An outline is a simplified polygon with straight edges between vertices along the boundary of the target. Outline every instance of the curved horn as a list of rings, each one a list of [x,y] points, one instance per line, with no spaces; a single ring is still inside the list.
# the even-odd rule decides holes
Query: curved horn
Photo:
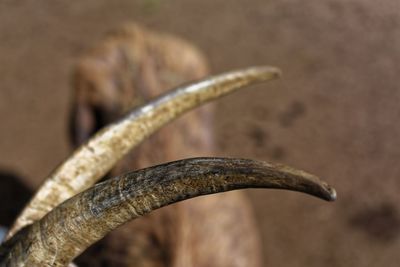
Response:
[[[71,197],[89,187],[106,174],[115,164],[121,158],[148,136],[164,125],[187,111],[207,102],[232,92],[244,86],[270,80],[280,76],[280,70],[273,67],[263,66],[265,67],[255,67],[231,72],[212,77],[187,86],[179,88],[159,97],[147,104],[134,110],[119,121],[101,130],[85,144],[79,148],[48,177],[30,202],[19,216],[8,234],[8,239],[21,228],[41,218],[48,212],[63,201]]]
[[[198,196],[239,189],[246,188],[265,188],[286,189],[307,193],[329,201],[336,199],[335,190],[315,176],[286,166],[244,159],[204,158],[195,158],[172,162],[129,173],[96,185],[61,204],[39,221],[30,226],[14,245],[10,252],[1,260],[11,266],[17,265],[23,262],[27,266],[65,266],[89,246],[103,237],[109,232],[129,220],[134,219],[161,207],[180,201]]]

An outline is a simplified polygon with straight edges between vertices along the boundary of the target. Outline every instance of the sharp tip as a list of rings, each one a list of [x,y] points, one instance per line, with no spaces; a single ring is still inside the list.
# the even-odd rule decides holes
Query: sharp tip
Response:
[[[323,182],[322,186],[324,189],[323,197],[321,197],[327,201],[331,202],[336,200],[337,198],[337,193],[335,189],[329,185],[327,183]]]
[[[274,79],[278,79],[282,77],[282,72],[279,68],[271,66],[262,66],[264,67],[260,67],[260,69],[264,74],[267,80]]]
[[[337,193],[335,189],[333,188],[329,188],[329,192],[330,198],[329,197],[328,201],[335,201],[337,198]]]
[[[268,66],[267,65],[263,66],[255,67],[257,69],[263,72],[267,73],[271,75],[271,74],[278,78],[282,76],[282,72],[280,68],[272,66]]]

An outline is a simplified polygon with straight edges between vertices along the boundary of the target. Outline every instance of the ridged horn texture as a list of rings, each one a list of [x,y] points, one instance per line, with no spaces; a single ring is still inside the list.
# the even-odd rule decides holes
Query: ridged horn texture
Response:
[[[117,122],[101,130],[85,144],[80,147],[49,176],[30,202],[17,219],[13,226],[8,234],[8,239],[20,229],[40,219],[58,204],[91,186],[108,172],[114,164],[148,136],[164,125],[187,111],[207,102],[230,93],[244,86],[270,80],[280,76],[280,70],[274,67],[264,66],[262,67],[254,67],[230,72],[209,78],[190,85],[181,87],[157,98],[149,103],[134,110]]]
[[[336,198],[335,190],[313,175],[281,165],[276,165],[263,162],[244,159],[206,158],[195,158],[172,162],[125,174],[119,177],[101,183],[66,201],[53,210],[42,219],[22,231],[24,236],[18,238],[9,252],[0,258],[6,266],[65,266],[89,246],[106,235],[110,231],[124,223],[164,206],[180,201],[198,196],[239,189],[246,188],[269,188],[293,190],[303,192],[330,201]]]

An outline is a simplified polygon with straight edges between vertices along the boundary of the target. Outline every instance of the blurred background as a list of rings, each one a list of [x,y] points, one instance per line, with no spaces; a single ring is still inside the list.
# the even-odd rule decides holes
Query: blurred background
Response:
[[[298,193],[257,190],[247,191],[253,203],[261,231],[265,266],[397,266],[400,259],[400,178],[400,124],[400,95],[398,77],[400,66],[400,2],[393,0],[307,0],[209,0],[197,1],[125,0],[107,1],[103,0],[67,1],[0,0],[0,201],[8,205],[0,204],[0,224],[9,225],[29,196],[42,180],[70,151],[67,135],[67,120],[71,98],[71,72],[74,62],[85,49],[97,41],[108,31],[126,21],[134,21],[158,31],[174,34],[190,41],[202,50],[209,60],[213,73],[254,65],[268,64],[280,67],[285,74],[281,80],[250,88],[218,101],[215,123],[218,148],[217,156],[243,157],[284,163],[318,175],[335,187],[338,192],[338,202],[328,203]]]

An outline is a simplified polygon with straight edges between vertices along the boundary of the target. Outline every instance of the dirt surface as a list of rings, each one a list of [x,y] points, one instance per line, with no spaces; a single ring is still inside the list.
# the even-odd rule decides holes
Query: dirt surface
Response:
[[[123,22],[133,20],[158,30],[176,34],[192,42],[205,52],[215,73],[244,66],[264,64],[276,65],[284,71],[284,79],[237,93],[218,102],[216,124],[219,149],[217,156],[238,156],[285,163],[319,175],[336,187],[339,195],[337,203],[327,203],[295,193],[254,190],[247,191],[253,201],[262,232],[265,266],[398,266],[400,244],[399,167],[396,163],[400,159],[399,142],[400,127],[397,123],[400,113],[400,93],[397,80],[400,58],[400,4],[393,0],[335,0],[231,1],[215,0],[193,1],[184,0],[166,1],[89,0],[78,3],[67,1],[0,0],[0,153],[1,188],[5,189],[14,184],[7,178],[17,174],[24,178],[19,180],[33,191],[47,174],[68,154],[67,122],[70,100],[70,73],[74,62],[84,49],[97,40],[107,31]],[[28,190],[24,189],[14,194],[14,201],[2,196],[2,203],[18,203]],[[2,214],[0,223],[10,223]]]

